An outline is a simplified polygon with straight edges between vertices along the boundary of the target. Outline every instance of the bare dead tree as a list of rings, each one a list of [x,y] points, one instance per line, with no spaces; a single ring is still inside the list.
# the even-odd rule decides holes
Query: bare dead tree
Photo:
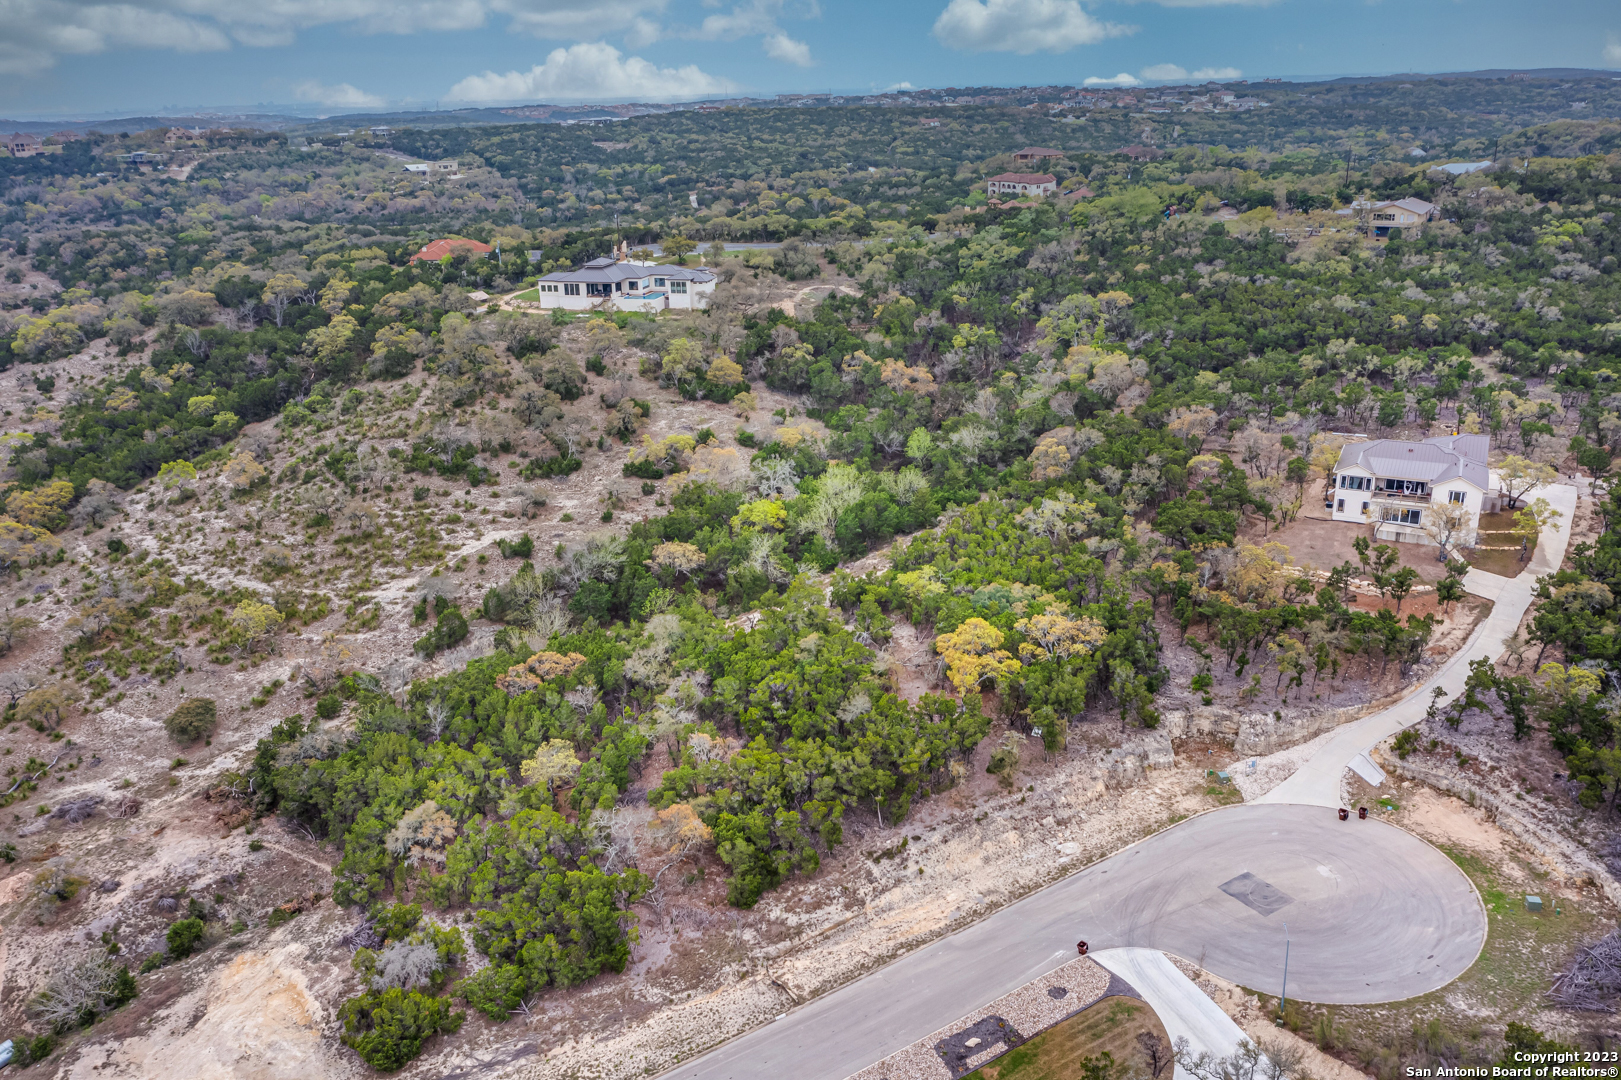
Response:
[[[1615,1012],[1617,999],[1621,997],[1621,929],[1579,950],[1569,967],[1554,980],[1548,996],[1560,1006],[1578,1011]]]

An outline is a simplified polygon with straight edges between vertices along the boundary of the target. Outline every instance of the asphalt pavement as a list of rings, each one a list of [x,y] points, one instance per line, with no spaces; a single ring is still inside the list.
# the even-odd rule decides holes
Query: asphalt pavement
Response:
[[[1069,960],[1082,937],[1096,950],[1136,947],[1169,950],[1241,985],[1276,993],[1282,980],[1285,928],[1290,939],[1289,995],[1303,1000],[1341,1004],[1402,1000],[1443,986],[1471,965],[1486,937],[1484,912],[1469,880],[1440,852],[1399,829],[1376,820],[1342,822],[1324,807],[1239,805],[1208,813],[1162,831],[994,914],[665,1074],[681,1080],[840,1080]]]

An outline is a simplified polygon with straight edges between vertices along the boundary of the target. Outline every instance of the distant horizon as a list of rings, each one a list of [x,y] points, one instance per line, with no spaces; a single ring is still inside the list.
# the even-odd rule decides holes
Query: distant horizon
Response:
[[[71,4],[10,6],[0,22],[0,116],[47,119],[277,108],[285,115],[334,115],[531,102],[565,103],[668,102],[823,91],[869,93],[917,87],[1046,85],[1127,86],[1276,77],[1300,83],[1448,71],[1621,69],[1621,11],[1612,0],[1571,0],[1535,7],[1512,0],[1411,0],[1398,11],[1403,32],[1381,36],[1375,49],[1354,28],[1364,15],[1327,0],[887,0],[707,0],[699,6],[660,0],[461,0],[452,6],[411,0],[363,0],[331,5],[282,5],[242,0],[84,0]]]
[[[830,95],[838,97],[935,92],[946,88],[1012,90],[1059,86],[1097,91],[1164,88],[1169,86],[1209,84],[1261,85],[1272,79],[1284,85],[1306,85],[1358,79],[1437,78],[1493,78],[1515,73],[1542,78],[1605,78],[1621,81],[1621,72],[1608,68],[1552,67],[1506,67],[1442,71],[1402,70],[1336,73],[1321,75],[1258,75],[1224,79],[1180,79],[1140,80],[1134,84],[1084,86],[1085,80],[1028,82],[965,82],[881,89],[854,87],[805,88],[790,90],[739,90],[660,100],[644,97],[570,98],[522,98],[473,103],[441,99],[391,102],[379,107],[323,108],[307,102],[283,101],[203,105],[165,105],[146,109],[46,112],[17,110],[0,117],[0,124],[82,124],[149,117],[156,119],[251,118],[283,118],[319,121],[356,117],[455,113],[543,107],[568,108],[687,105],[700,102],[744,99],[768,102],[782,96]]]

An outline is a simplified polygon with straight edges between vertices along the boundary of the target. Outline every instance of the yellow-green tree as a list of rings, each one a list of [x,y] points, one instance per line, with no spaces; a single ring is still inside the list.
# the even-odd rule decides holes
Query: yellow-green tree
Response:
[[[1005,635],[985,620],[976,617],[966,620],[956,631],[939,635],[935,641],[935,650],[946,661],[948,677],[959,693],[965,695],[973,692],[986,680],[998,677],[1016,675],[1023,666],[1001,647]]]
[[[197,469],[190,463],[182,459],[165,463],[161,466],[157,475],[157,482],[166,489],[188,486],[197,480]]]
[[[232,457],[227,463],[223,471],[223,477],[232,488],[238,490],[249,489],[267,475],[265,468],[259,464],[251,453],[243,452]]]
[[[723,355],[715,358],[710,364],[707,371],[707,377],[710,382],[722,386],[731,386],[745,382],[743,368],[729,357]]]
[[[782,528],[786,521],[787,512],[783,502],[769,499],[761,499],[746,503],[739,507],[738,513],[730,520],[731,526],[735,529],[777,530]]]
[[[283,273],[272,276],[266,284],[261,296],[262,302],[270,309],[273,320],[278,328],[283,325],[286,310],[297,297],[305,291],[306,286],[301,280],[290,274]]]
[[[575,755],[573,745],[566,740],[552,739],[537,747],[534,755],[520,764],[520,772],[525,782],[542,784],[550,791],[556,782],[572,779],[579,771],[582,764]]]
[[[1019,655],[1027,664],[1049,659],[1061,661],[1089,653],[1106,639],[1107,631],[1100,621],[1090,616],[1073,619],[1058,613],[1047,613],[1020,620],[1014,626],[1015,631],[1028,639],[1019,645]]]
[[[8,496],[5,506],[7,517],[21,524],[54,531],[66,525],[66,511],[74,496],[74,486],[70,481],[58,480],[31,490],[16,489]]]
[[[251,653],[269,642],[274,634],[284,621],[285,616],[272,605],[249,599],[239,603],[228,618],[232,627],[236,632],[245,652]]]
[[[1557,472],[1552,466],[1515,455],[1508,455],[1498,469],[1503,493],[1509,497],[1511,506],[1517,505],[1520,498],[1537,487],[1550,483],[1558,477]]]

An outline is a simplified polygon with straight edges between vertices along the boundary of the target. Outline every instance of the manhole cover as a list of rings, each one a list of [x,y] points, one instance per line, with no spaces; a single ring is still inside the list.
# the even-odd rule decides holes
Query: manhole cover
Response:
[[[1249,872],[1245,872],[1219,885],[1221,891],[1244,904],[1263,916],[1269,916],[1293,902],[1293,898]]]
[[[1068,992],[1067,988],[1059,986],[1048,987],[1047,993],[1050,998],[1057,1000],[1062,999],[1067,996]]]

